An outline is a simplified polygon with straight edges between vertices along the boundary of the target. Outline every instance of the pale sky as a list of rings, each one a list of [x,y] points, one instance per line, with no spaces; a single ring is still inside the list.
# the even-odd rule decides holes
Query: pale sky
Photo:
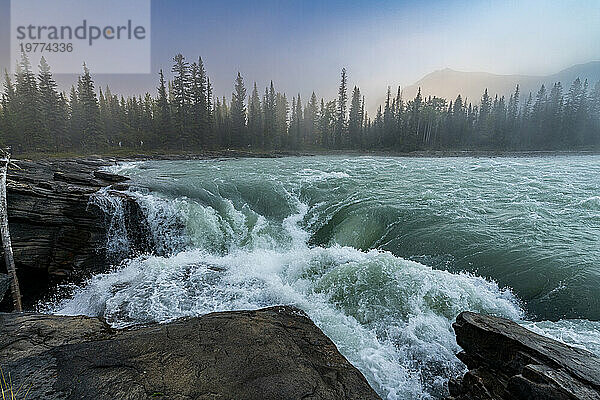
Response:
[[[99,75],[95,77],[98,84],[111,86],[113,92],[127,95],[148,92],[155,94],[158,69],[170,70],[172,56],[180,51],[190,60],[202,56],[217,95],[230,95],[237,70],[241,72],[248,88],[256,81],[262,93],[271,78],[279,90],[291,96],[300,92],[304,101],[315,91],[318,97],[332,98],[336,96],[340,69],[347,67],[350,85],[358,85],[371,103],[382,98],[388,86],[409,85],[432,71],[445,68],[506,74],[551,74],[572,65],[600,59],[600,0],[572,0],[550,1],[533,0],[373,1],[242,1],[152,0],[152,75]],[[9,68],[9,0],[0,0],[0,68]],[[72,76],[57,76],[64,89],[76,79]]]

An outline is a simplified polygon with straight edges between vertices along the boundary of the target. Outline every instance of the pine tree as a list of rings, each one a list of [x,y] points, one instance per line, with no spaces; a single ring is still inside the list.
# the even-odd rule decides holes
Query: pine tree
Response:
[[[296,129],[298,117],[297,116],[296,98],[292,96],[292,101],[290,121],[289,130],[290,130],[289,135],[289,142],[288,146],[292,149],[296,149],[298,145],[297,140],[297,134]]]
[[[69,99],[69,113],[70,117],[69,124],[69,142],[77,149],[81,148],[82,134],[81,136],[82,126],[81,113],[76,89],[73,85],[70,90]],[[78,78],[78,83],[82,79]]]
[[[162,68],[159,73],[159,85],[157,88],[158,93],[156,102],[157,104],[157,112],[155,116],[155,134],[160,136],[160,138],[156,140],[157,144],[166,148],[172,140],[172,135],[170,108],[167,95],[166,84]]]
[[[317,97],[313,91],[310,99],[305,109],[304,116],[306,135],[305,141],[307,146],[312,146],[316,144],[315,137],[316,139],[316,132],[318,124],[319,115]]]
[[[587,105],[587,80],[582,84],[581,80],[578,78],[571,84],[567,98],[565,109],[565,126],[569,127],[569,135],[566,141],[570,147],[575,148],[585,145],[588,140],[586,136],[587,120]]]
[[[273,148],[276,144],[276,97],[273,82],[272,80],[268,89],[265,89],[265,93],[263,103],[263,110],[264,136],[265,148],[269,149]]]
[[[95,150],[106,144],[100,135],[99,124],[99,106],[97,97],[95,91],[94,82],[91,77],[90,72],[85,63],[83,65],[83,74],[78,81],[77,96],[78,110],[80,113],[79,117],[81,124],[81,145],[84,150]]]
[[[494,148],[503,150],[506,149],[507,140],[506,129],[506,121],[507,111],[506,104],[504,96],[499,97],[496,95],[492,111],[494,124],[493,137],[493,142]]]
[[[219,139],[217,136],[215,125],[215,107],[213,99],[213,92],[209,77],[207,77],[207,119],[208,123],[207,130],[207,148],[214,149],[219,147]]]
[[[396,98],[395,123],[395,137],[393,145],[397,149],[402,147],[402,139],[404,135],[404,103],[402,97],[402,92],[400,87],[398,87]]]
[[[190,94],[190,77],[189,64],[185,61],[185,57],[181,54],[177,54],[173,59],[174,63],[172,70],[174,77],[172,83],[172,98],[170,102],[173,109],[172,118],[175,130],[177,134],[177,141],[181,148],[189,144],[189,127],[190,123],[189,116]]]
[[[531,148],[533,143],[532,128],[533,124],[532,123],[533,97],[530,91],[527,99],[522,108],[521,113],[521,123],[522,129],[521,134],[519,140],[519,148],[523,149],[527,149]]]
[[[377,110],[374,122],[373,145],[374,147],[379,148],[382,143],[382,138],[384,130],[384,121],[381,104]]]
[[[557,82],[553,86],[550,92],[548,103],[548,108],[546,117],[547,123],[545,124],[547,132],[546,134],[548,147],[556,149],[563,147],[565,143],[565,139],[563,135],[562,117],[563,111],[563,92],[561,83]]]
[[[64,137],[67,127],[65,123],[67,117],[61,113],[66,112],[60,103],[60,97],[57,89],[57,85],[51,74],[49,66],[43,56],[40,60],[38,80],[39,100],[39,116],[41,123],[42,136],[44,137],[43,144],[47,148],[51,146],[57,150],[58,138]]]
[[[405,144],[404,150],[412,151],[417,149],[420,143],[419,139],[421,136],[422,123],[421,114],[423,103],[423,99],[421,93],[421,88],[419,88],[416,97],[406,106],[409,110],[406,135],[403,141]],[[381,122],[383,125],[383,120]]]
[[[338,93],[337,111],[335,129],[335,145],[338,149],[345,145],[347,124],[346,118],[347,100],[347,78],[346,69],[342,67],[341,76],[341,80]]]
[[[477,140],[479,144],[487,145],[491,139],[492,133],[492,129],[490,125],[492,102],[488,92],[488,89],[486,88],[482,96],[479,111],[479,115],[477,121],[477,126],[478,134],[479,138]]]
[[[241,148],[247,145],[248,143],[246,135],[246,108],[245,104],[246,92],[241,74],[238,72],[234,88],[234,92],[232,93],[231,114],[231,121],[232,125],[231,127],[232,145],[237,148]]]
[[[42,150],[46,145],[40,129],[40,118],[38,111],[39,95],[35,76],[32,71],[30,63],[25,53],[22,53],[20,62],[17,69],[16,74],[15,97],[18,113],[16,120],[23,142],[16,144],[18,148],[22,148],[28,150]]]
[[[285,148],[289,147],[288,129],[288,125],[289,105],[286,95],[281,93],[277,92],[275,98],[275,148]]]
[[[296,149],[304,145],[304,142],[302,132],[302,121],[303,119],[302,106],[300,94],[298,94],[297,99],[294,99],[292,108],[294,109],[293,113],[295,117],[293,124],[290,124],[294,131],[291,133],[292,147]]]
[[[355,86],[352,93],[352,97],[351,102],[349,116],[348,129],[350,140],[350,147],[355,148],[360,148],[361,143],[360,136],[361,132],[362,116],[362,111],[361,96],[359,88]]]
[[[259,95],[256,82],[254,82],[253,90],[249,101],[248,112],[248,129],[250,141],[254,147],[264,148],[263,126],[262,119],[262,112]]]
[[[200,128],[200,120],[202,104],[201,97],[203,97],[204,93],[199,74],[199,69],[198,64],[194,62],[190,66],[190,95],[188,136],[189,138],[188,147],[197,148],[202,144],[202,135],[203,133]]]
[[[367,125],[366,127],[366,122],[368,119],[367,113],[365,110],[365,96],[363,95],[361,103],[361,111],[360,120],[361,120],[360,127],[360,136],[358,145],[360,149],[364,149],[365,145],[365,140]]]
[[[17,149],[18,144],[22,142],[22,131],[19,129],[17,117],[19,113],[15,89],[7,71],[5,69],[4,92],[2,98],[2,112],[3,116],[2,139],[3,144],[12,148],[13,149]]]
[[[517,135],[519,134],[518,117],[519,111],[520,91],[519,86],[517,83],[514,93],[510,95],[507,111],[507,128],[510,135],[507,139],[508,143],[511,148],[514,148],[517,140]]]
[[[208,87],[208,79],[202,58],[199,56],[198,63],[198,73],[196,85],[201,90],[197,99],[199,118],[199,126],[202,145],[206,145],[206,138],[211,124],[209,92]]]
[[[393,135],[395,128],[395,120],[392,101],[391,94],[391,87],[388,86],[387,91],[386,98],[383,115],[383,126],[384,124],[383,133],[383,145],[386,147],[391,147],[394,141]]]
[[[321,146],[328,148],[330,147],[330,139],[328,135],[328,124],[329,124],[327,116],[327,111],[324,100],[322,97],[320,104],[320,106],[317,143]]]
[[[546,148],[545,133],[546,124],[545,120],[547,113],[547,92],[544,84],[541,86],[536,96],[536,100],[533,106],[531,118],[532,122],[532,143],[535,148]]]

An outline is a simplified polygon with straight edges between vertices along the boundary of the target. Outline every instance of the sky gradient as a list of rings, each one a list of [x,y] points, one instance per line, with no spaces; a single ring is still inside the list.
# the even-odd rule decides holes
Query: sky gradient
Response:
[[[237,71],[241,72],[249,89],[256,80],[262,93],[269,80],[273,80],[278,90],[284,91],[290,96],[300,92],[304,102],[313,90],[321,97],[331,98],[336,95],[340,69],[347,67],[350,85],[359,85],[370,103],[381,100],[388,85],[409,85],[428,73],[446,67],[466,71],[482,71],[503,74],[519,74],[542,75],[553,73],[572,65],[600,59],[600,2],[596,0],[530,1],[495,0],[477,1],[388,1],[236,1],[152,0],[152,75],[96,75],[96,82],[102,86],[109,84],[114,92],[125,94],[155,92],[156,74],[161,67],[170,73],[171,57],[181,51],[190,61],[202,55],[217,96],[230,96]],[[0,68],[9,67],[9,0],[0,0]],[[74,76],[57,76],[63,88],[74,80]]]

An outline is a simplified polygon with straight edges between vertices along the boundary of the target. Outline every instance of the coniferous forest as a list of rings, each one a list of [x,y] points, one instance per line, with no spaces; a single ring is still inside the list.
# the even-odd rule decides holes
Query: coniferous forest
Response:
[[[155,94],[124,98],[112,93],[110,88],[96,88],[89,70],[84,64],[82,74],[68,93],[59,92],[49,66],[42,57],[36,72],[24,54],[13,77],[5,72],[0,115],[0,144],[11,147],[13,152],[103,152],[121,148],[139,151],[194,151],[222,149],[299,150],[335,149],[412,151],[421,150],[486,150],[505,151],[597,149],[600,145],[600,82],[577,81],[564,83],[557,82],[549,87],[541,86],[537,93],[520,93],[518,85],[508,99],[485,91],[479,99],[425,97],[419,92],[414,99],[403,99],[401,90],[393,91],[388,88],[385,104],[379,106],[374,116],[365,112],[365,99],[358,87],[348,87],[346,70],[342,68],[338,98],[320,100],[313,91],[308,98],[279,92],[272,81],[263,90],[254,83],[249,86],[240,73],[235,77],[231,99],[215,97],[201,57],[190,63],[179,53],[172,60],[172,80],[167,80],[161,69]]]

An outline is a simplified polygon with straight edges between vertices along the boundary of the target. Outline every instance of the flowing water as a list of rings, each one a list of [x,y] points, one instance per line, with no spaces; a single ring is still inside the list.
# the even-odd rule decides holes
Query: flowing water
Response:
[[[127,193],[136,198],[150,223],[156,254],[131,256],[106,274],[97,275],[80,287],[70,297],[50,306],[56,313],[100,315],[117,327],[225,310],[252,309],[278,304],[293,304],[306,311],[352,363],[360,369],[377,392],[385,399],[437,398],[445,394],[445,381],[466,368],[454,356],[459,350],[450,324],[461,310],[470,310],[511,318],[536,331],[600,354],[600,313],[600,156],[531,158],[436,158],[314,157],[194,161],[151,161],[118,165],[110,169],[131,177],[132,187]],[[113,216],[106,244],[110,251],[127,253],[128,245],[119,197],[104,189],[93,200]]]

